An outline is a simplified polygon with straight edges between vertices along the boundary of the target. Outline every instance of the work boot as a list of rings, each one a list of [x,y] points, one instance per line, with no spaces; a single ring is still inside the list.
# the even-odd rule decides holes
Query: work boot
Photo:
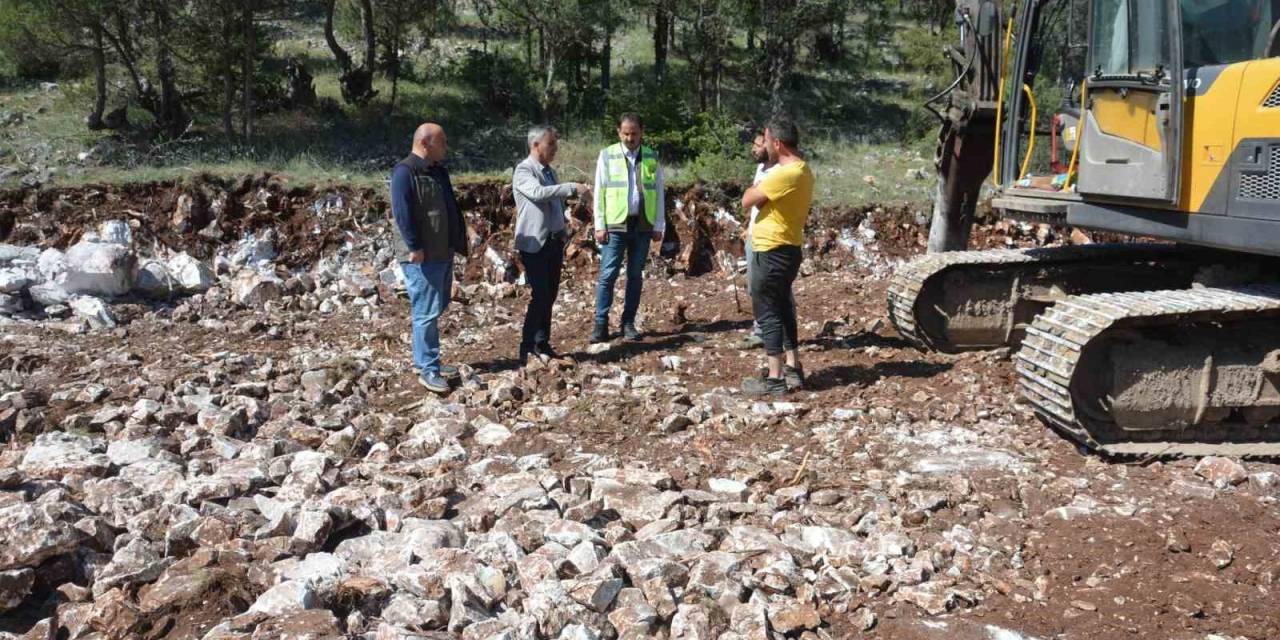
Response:
[[[788,391],[795,390],[803,387],[805,379],[805,374],[802,368],[792,367],[788,365],[784,365],[784,378]]]
[[[742,390],[745,395],[758,397],[769,395],[777,397],[785,396],[788,391],[787,383],[784,378],[753,377],[743,380]]]
[[[628,340],[633,341],[638,341],[642,338],[641,334],[633,323],[624,323],[623,330],[624,337]]]
[[[424,372],[419,375],[418,379],[419,383],[430,391],[439,394],[445,394],[450,391],[450,387],[448,383],[439,373],[433,372]]]
[[[590,340],[591,344],[608,342],[609,338],[608,333],[608,321],[597,321],[594,325]]]

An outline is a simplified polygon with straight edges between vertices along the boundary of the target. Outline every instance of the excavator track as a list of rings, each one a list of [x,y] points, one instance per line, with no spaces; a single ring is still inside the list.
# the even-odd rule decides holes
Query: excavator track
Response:
[[[1159,265],[1179,256],[1183,249],[1172,244],[1149,244],[1117,243],[1045,248],[947,252],[928,254],[906,263],[896,271],[888,289],[888,303],[890,320],[900,334],[920,349],[948,352],[997,347],[1011,342],[1019,320],[1014,310],[1000,306],[1018,304],[1017,282],[1019,278],[1052,270],[1068,271],[1080,267],[1104,267],[1121,268],[1132,274],[1130,288],[1139,288],[1169,271]],[[965,303],[978,314],[989,313],[992,317],[1003,314],[1004,334],[995,338],[968,344],[937,328],[943,321],[926,318],[926,314],[947,315],[937,302],[943,296],[938,290],[948,287],[947,277],[960,272],[1008,279],[1013,286],[998,285],[1009,300],[992,299],[987,302]],[[1088,287],[1114,287],[1119,280],[1112,278],[1094,278],[1076,283],[1071,293],[1089,292]],[[1178,280],[1190,280],[1190,271],[1184,263]],[[930,323],[936,328],[932,331],[927,327]],[[1142,270],[1143,265],[1156,268]],[[1166,281],[1165,286],[1177,286]]]
[[[1280,455],[1280,409],[1275,406],[1276,357],[1280,354],[1280,285],[1258,284],[1248,286],[1161,291],[1108,293],[1072,296],[1051,306],[1034,319],[1015,358],[1021,392],[1044,421],[1087,447],[1113,456],[1189,456],[1214,455],[1270,457]],[[1204,353],[1203,375],[1189,374],[1181,387],[1165,385],[1171,392],[1169,403],[1190,403],[1192,418],[1167,420],[1160,416],[1137,428],[1119,427],[1114,419],[1115,388],[1098,388],[1096,381],[1116,375],[1132,380],[1158,381],[1169,369],[1161,361],[1162,354],[1182,348],[1203,349],[1187,360],[1193,363]],[[1222,395],[1239,394],[1242,387],[1257,398],[1264,383],[1271,392],[1262,418],[1247,423],[1239,418],[1241,411],[1259,411],[1258,406],[1207,406]],[[1266,354],[1257,354],[1258,364],[1236,365],[1246,383],[1224,391],[1229,382],[1217,368],[1225,344],[1235,356],[1256,352],[1254,344],[1265,344]],[[1122,358],[1122,348],[1139,340],[1153,340],[1152,356]],[[1218,415],[1217,422],[1207,423],[1206,415]],[[1134,374],[1123,370],[1131,365],[1139,368]]]

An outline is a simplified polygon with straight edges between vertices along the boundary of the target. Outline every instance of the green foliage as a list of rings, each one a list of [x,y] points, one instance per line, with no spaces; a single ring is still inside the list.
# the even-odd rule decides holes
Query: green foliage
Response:
[[[10,84],[19,78],[18,69],[17,65],[4,50],[0,50],[0,86],[5,86]]]
[[[6,0],[0,3],[0,79],[20,79],[51,78],[57,76],[63,67],[64,56],[53,47],[45,46],[38,36],[47,32],[52,22],[51,16],[38,3],[16,0]]]
[[[495,51],[486,52],[472,47],[444,70],[448,78],[464,87],[480,99],[484,109],[506,118],[518,117],[525,120],[536,120],[538,108],[536,90],[532,85],[528,69],[522,61],[511,55]]]
[[[923,74],[932,80],[941,81],[945,78],[949,82],[948,76],[952,74],[952,66],[944,54],[944,48],[950,41],[949,31],[938,34],[933,33],[930,28],[921,26],[911,26],[901,30],[898,35],[899,49],[904,67],[908,70]]]

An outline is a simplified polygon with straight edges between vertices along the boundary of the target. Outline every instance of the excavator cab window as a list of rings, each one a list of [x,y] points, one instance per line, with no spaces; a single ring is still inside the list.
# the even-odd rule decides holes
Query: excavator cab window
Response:
[[[1166,0],[1099,0],[1094,3],[1092,24],[1093,32],[1091,39],[1094,44],[1092,73],[1099,78],[1117,77],[1146,78],[1159,81],[1169,65],[1167,22],[1164,18]]]
[[[1180,0],[1184,57],[1187,68],[1220,65],[1275,56],[1277,52],[1268,50],[1270,36],[1277,18],[1280,14],[1280,0]]]

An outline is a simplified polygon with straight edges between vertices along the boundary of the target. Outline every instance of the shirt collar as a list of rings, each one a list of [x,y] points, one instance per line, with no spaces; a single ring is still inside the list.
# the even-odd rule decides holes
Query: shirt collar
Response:
[[[539,174],[543,173],[545,170],[550,168],[549,166],[544,164],[533,156],[530,156],[525,160],[530,163],[533,168],[536,169]]]

